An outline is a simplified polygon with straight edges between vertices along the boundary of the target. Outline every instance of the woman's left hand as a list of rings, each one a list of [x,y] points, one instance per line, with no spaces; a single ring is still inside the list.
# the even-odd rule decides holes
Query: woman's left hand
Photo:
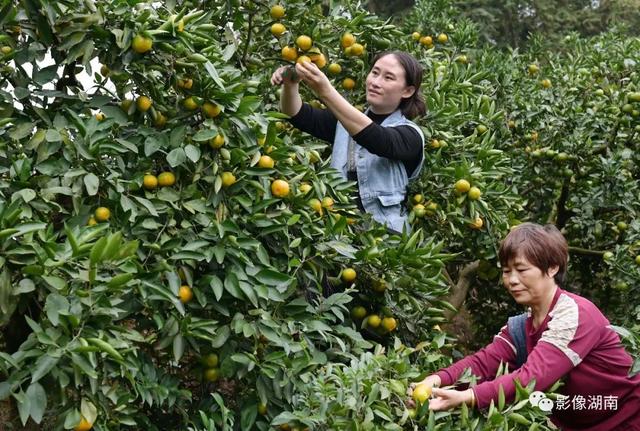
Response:
[[[471,388],[463,391],[445,389],[437,388],[433,388],[432,393],[432,397],[429,401],[429,409],[435,411],[448,410],[459,406],[464,403],[471,405],[473,401],[474,396]]]
[[[317,96],[324,97],[333,89],[333,87],[327,76],[312,62],[296,63],[296,70],[300,79],[306,83]]]

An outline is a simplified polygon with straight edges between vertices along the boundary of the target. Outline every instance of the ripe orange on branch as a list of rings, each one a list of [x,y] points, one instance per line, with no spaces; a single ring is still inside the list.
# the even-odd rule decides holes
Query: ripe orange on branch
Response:
[[[271,30],[272,35],[276,37],[279,37],[286,32],[286,28],[283,24],[279,23],[274,23],[271,27],[270,32]]]
[[[270,10],[270,16],[275,20],[283,18],[285,14],[285,8],[281,5],[277,4],[273,6],[272,6]]]
[[[419,384],[413,389],[412,398],[417,402],[424,404],[428,400],[431,395],[432,391],[432,387],[427,384]]]
[[[110,208],[102,207],[98,207],[95,211],[95,220],[99,222],[103,222],[107,221],[110,217],[111,213],[109,209]]]
[[[341,40],[341,44],[342,48],[347,48],[354,44],[356,41],[356,39],[354,35],[348,32],[342,35]]]
[[[153,103],[149,97],[145,96],[139,96],[136,101],[136,106],[139,111],[144,112],[145,112],[149,110]]]
[[[80,422],[74,427],[74,431],[87,431],[91,430],[92,426],[93,425],[89,422],[82,415]]]
[[[296,44],[301,50],[305,51],[309,50],[312,46],[312,40],[309,36],[305,35],[300,35],[296,40]]]
[[[469,182],[465,179],[460,179],[455,183],[454,187],[456,192],[461,193],[467,193],[470,189],[471,186]]]
[[[186,285],[182,285],[179,289],[178,296],[179,298],[182,303],[188,303],[193,297],[193,292],[190,286]]]
[[[290,191],[289,183],[283,180],[278,179],[273,181],[271,185],[271,189],[272,195],[276,197],[283,198],[288,195]]]
[[[352,268],[346,268],[341,272],[341,277],[343,281],[348,283],[352,282],[356,279],[357,275],[356,271]]]
[[[158,186],[158,178],[154,175],[150,174],[146,174],[143,178],[143,187],[148,190],[153,190],[157,188]]]
[[[175,175],[171,172],[162,172],[158,177],[158,185],[162,187],[167,187],[172,186],[174,185],[176,180]]]
[[[151,50],[152,48],[153,42],[151,38],[148,38],[142,35],[138,34],[133,38],[131,45],[132,49],[137,53],[142,54]]]

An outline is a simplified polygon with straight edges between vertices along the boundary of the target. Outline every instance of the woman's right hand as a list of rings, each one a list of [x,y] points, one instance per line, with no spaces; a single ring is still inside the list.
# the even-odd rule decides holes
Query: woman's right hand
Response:
[[[410,384],[407,390],[407,395],[411,398],[407,401],[411,404],[415,405],[415,404],[412,398],[414,388],[419,385],[425,384],[431,387],[437,387],[441,385],[441,380],[439,376],[434,374],[428,376],[424,379],[422,381],[409,383]]]
[[[300,81],[297,77],[297,73],[294,66],[280,66],[272,75],[271,80],[271,84],[279,86],[285,84],[296,84]]]

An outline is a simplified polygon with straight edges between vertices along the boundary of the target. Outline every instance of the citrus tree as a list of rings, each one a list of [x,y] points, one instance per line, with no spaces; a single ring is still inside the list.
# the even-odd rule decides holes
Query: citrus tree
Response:
[[[0,302],[3,351],[0,355],[0,396],[13,424],[36,424],[47,429],[273,429],[328,429],[332,427],[408,429],[439,424],[449,429],[529,426],[545,419],[525,402],[509,406],[502,402],[486,413],[464,411],[430,414],[423,404],[414,412],[404,404],[407,384],[449,363],[457,347],[439,328],[477,283],[475,273],[496,285],[495,244],[518,220],[549,218],[524,191],[538,175],[528,153],[513,143],[520,134],[541,130],[542,117],[523,96],[534,89],[547,96],[523,65],[542,62],[541,46],[526,54],[502,54],[479,47],[476,27],[458,19],[448,2],[420,2],[402,24],[382,20],[353,2],[169,2],[165,4],[117,1],[97,2],[71,0],[52,4],[37,1],[5,3],[0,17],[0,160]],[[329,167],[330,148],[290,127],[277,108],[279,95],[268,80],[277,66],[311,60],[324,70],[352,103],[364,108],[364,80],[374,54],[390,48],[412,51],[426,68],[424,89],[430,113],[417,120],[427,137],[425,170],[406,205],[414,229],[396,236],[355,209],[353,186]],[[620,97],[635,105],[626,72],[620,71]],[[622,245],[611,252],[632,256],[633,246]],[[603,267],[602,279],[611,274],[616,255]],[[551,63],[568,68],[571,62],[560,57]],[[625,236],[638,231],[629,219]],[[304,97],[322,108],[312,93]],[[623,52],[633,55],[634,41]]]
[[[256,66],[261,60],[279,66],[284,42],[272,29],[281,12],[264,4],[157,4],[68,1],[46,6],[40,3],[6,4],[2,11],[2,175],[0,209],[2,250],[1,295],[3,339],[0,393],[7,409],[18,411],[12,423],[37,423],[49,429],[99,429],[201,427],[229,429],[267,429],[273,418],[288,406],[302,382],[301,372],[363,353],[375,343],[390,343],[395,333],[407,340],[423,338],[443,318],[441,313],[421,314],[420,307],[442,308],[446,287],[441,280],[442,244],[425,238],[421,230],[395,236],[353,210],[353,186],[328,167],[324,146],[309,143],[272,112],[277,95],[268,87],[268,73]],[[302,2],[288,11],[302,31],[325,19],[319,4],[313,15],[304,14]],[[354,77],[363,72],[365,62],[349,58]],[[337,14],[326,25],[341,26],[345,19]],[[361,12],[361,19],[377,25],[380,21]]]

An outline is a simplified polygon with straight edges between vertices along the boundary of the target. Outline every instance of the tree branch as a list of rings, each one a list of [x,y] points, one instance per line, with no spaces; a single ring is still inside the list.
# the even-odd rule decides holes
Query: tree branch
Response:
[[[466,299],[471,281],[478,269],[480,264],[480,260],[476,260],[468,264],[460,271],[458,281],[454,284],[448,273],[444,272],[446,277],[450,283],[451,287],[451,293],[447,301],[457,309],[461,307]],[[454,313],[455,312],[447,310],[445,313],[445,317],[450,320]]]

